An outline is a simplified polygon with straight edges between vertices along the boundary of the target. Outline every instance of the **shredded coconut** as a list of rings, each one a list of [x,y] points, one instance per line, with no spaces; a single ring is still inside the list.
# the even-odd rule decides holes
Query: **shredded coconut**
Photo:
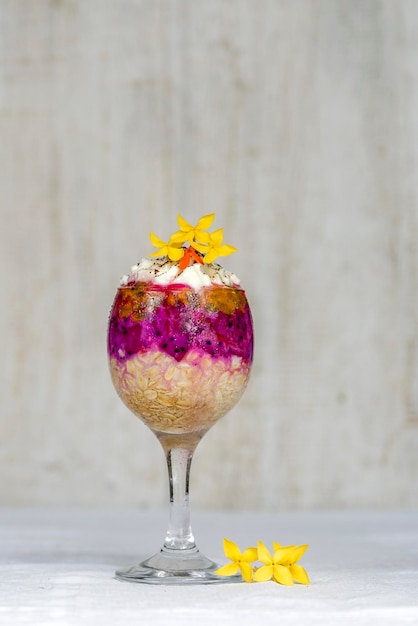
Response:
[[[123,286],[133,282],[152,282],[159,285],[180,284],[188,285],[196,291],[205,286],[216,285],[222,285],[232,287],[237,287],[241,284],[239,278],[233,273],[225,269],[217,263],[206,264],[194,263],[188,266],[185,270],[181,271],[178,263],[172,261],[166,257],[159,257],[155,259],[145,258],[131,268],[130,274],[122,276],[120,283]]]

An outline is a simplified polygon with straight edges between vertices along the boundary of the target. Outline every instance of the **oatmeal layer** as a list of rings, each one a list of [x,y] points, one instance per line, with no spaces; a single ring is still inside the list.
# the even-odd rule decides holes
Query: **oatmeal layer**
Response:
[[[110,358],[110,367],[113,383],[123,402],[154,431],[168,433],[204,432],[233,407],[244,390],[248,381],[250,369],[248,362],[238,355],[214,358],[198,348],[190,348],[181,361],[177,361],[165,352],[158,349],[151,349],[136,354],[128,360],[122,361],[115,358]]]

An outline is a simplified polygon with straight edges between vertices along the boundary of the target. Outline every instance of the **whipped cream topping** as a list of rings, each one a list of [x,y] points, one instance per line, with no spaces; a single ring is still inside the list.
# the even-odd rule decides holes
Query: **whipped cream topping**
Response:
[[[165,286],[171,284],[179,284],[186,285],[197,291],[202,287],[213,285],[221,285],[231,287],[237,287],[241,284],[239,278],[233,273],[225,269],[217,263],[204,264],[194,263],[182,271],[180,269],[178,263],[172,261],[166,257],[159,257],[153,259],[147,258],[132,267],[129,275],[124,275],[120,280],[121,287],[133,282],[152,282],[155,284]]]

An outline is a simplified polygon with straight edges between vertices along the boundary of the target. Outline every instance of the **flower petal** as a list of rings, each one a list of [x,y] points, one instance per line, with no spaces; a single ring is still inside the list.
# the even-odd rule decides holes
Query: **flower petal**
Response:
[[[290,586],[294,585],[292,576],[289,570],[285,567],[281,565],[273,565],[273,576],[276,581],[284,585]]]
[[[237,248],[233,246],[228,244],[225,244],[218,248],[218,254],[221,256],[227,256],[236,252],[237,252]]]
[[[291,556],[291,563],[295,563],[299,561],[309,546],[308,544],[304,544],[299,546],[295,546],[294,549],[293,553]]]
[[[274,552],[275,555],[278,550],[285,550],[287,553],[287,558],[283,560],[276,560],[281,564],[287,566],[291,563],[293,563],[292,558],[293,552],[296,546],[292,545],[287,546],[283,546],[277,543],[278,542],[273,542]]]
[[[211,233],[210,238],[210,242],[213,247],[219,247],[222,245],[223,237],[223,228],[220,228]]]
[[[208,244],[210,237],[209,233],[199,230],[195,229],[194,236],[194,242],[198,241],[199,242],[204,244]]]
[[[165,245],[164,247],[150,254],[149,257],[157,257],[166,256],[167,252],[167,248]]]
[[[281,564],[293,562],[290,560],[294,552],[295,546],[289,546],[287,547],[282,547],[275,551],[273,556],[273,560],[275,564]]]
[[[242,576],[246,582],[250,582],[252,581],[253,573],[253,569],[251,565],[249,563],[241,562],[239,566]]]
[[[181,259],[184,255],[184,249],[182,248],[168,247],[168,251],[167,253],[169,258],[173,261],[177,261]]]
[[[257,560],[258,558],[258,552],[257,548],[253,547],[248,547],[241,555],[241,556],[240,560],[246,562],[253,562]]]
[[[182,231],[188,231],[193,230],[193,226],[185,220],[184,219],[179,213],[178,216],[178,223]]]
[[[233,563],[229,563],[221,567],[214,572],[217,575],[224,576],[228,576],[235,575],[238,571],[239,567],[238,563],[234,562]]]
[[[200,218],[195,228],[197,230],[206,230],[211,226],[213,222],[215,217],[215,213],[211,213],[213,214],[208,214]]]
[[[309,577],[304,567],[303,567],[299,565],[292,565],[288,568],[295,581],[301,584],[309,585],[310,583]]]
[[[155,247],[160,248],[165,246],[166,244],[163,240],[159,238],[151,231],[150,234],[150,238],[151,244]]]
[[[195,261],[200,264],[203,264],[203,260],[201,256],[199,255],[194,247],[190,245],[189,248],[188,247],[190,257]]]
[[[193,248],[194,248],[203,254],[204,254],[208,251],[208,247],[207,245],[202,243],[197,243],[195,240],[193,243]]]
[[[241,556],[241,552],[237,544],[225,538],[224,539],[224,550],[225,556],[229,559],[233,561],[237,561],[240,560]]]
[[[258,552],[258,559],[265,564],[268,565],[272,564],[273,559],[269,551],[264,544],[260,541],[259,540],[257,548]]]
[[[271,580],[273,573],[273,566],[271,565],[264,565],[266,566],[262,566],[255,571],[253,578],[254,581],[259,582],[265,582]]]
[[[219,255],[216,249],[212,248],[207,253],[204,258],[204,263],[208,264],[213,262]]]
[[[174,244],[180,244],[184,243],[188,240],[189,234],[189,232],[182,231],[180,230],[172,234],[168,243],[171,245]]]

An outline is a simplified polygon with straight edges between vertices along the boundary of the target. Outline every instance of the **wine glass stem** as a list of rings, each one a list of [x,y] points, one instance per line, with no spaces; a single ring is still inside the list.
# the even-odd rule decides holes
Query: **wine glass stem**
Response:
[[[190,470],[193,454],[193,450],[180,447],[166,449],[166,455],[169,477],[170,499],[170,508],[168,528],[164,544],[164,548],[171,550],[197,550],[196,545],[192,531],[190,519],[189,498],[189,480]]]

